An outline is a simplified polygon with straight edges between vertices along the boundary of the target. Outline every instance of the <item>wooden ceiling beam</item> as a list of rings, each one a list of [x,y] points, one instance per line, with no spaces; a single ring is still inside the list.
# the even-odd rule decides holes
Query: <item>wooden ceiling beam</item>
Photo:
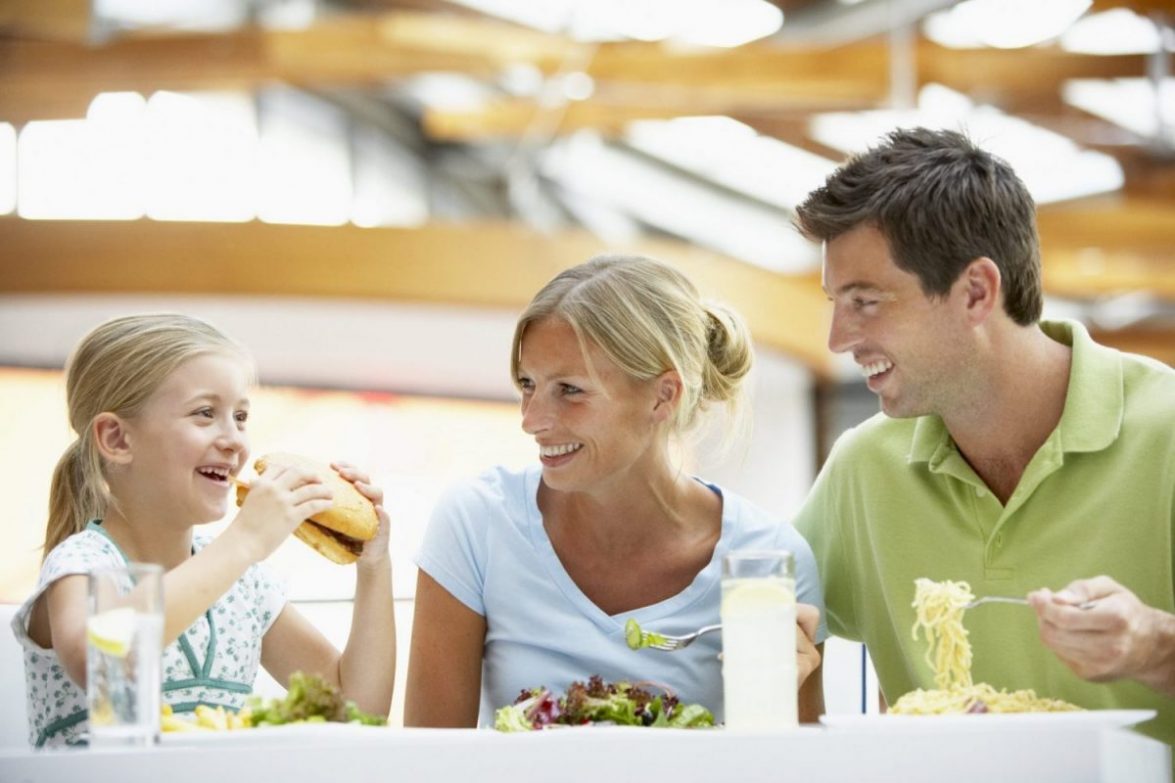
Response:
[[[1092,12],[1095,13],[1116,8],[1126,8],[1142,15],[1148,15],[1152,13],[1162,13],[1171,14],[1173,10],[1171,0],[1094,0]]]
[[[1137,292],[1145,292],[1167,302],[1175,302],[1175,259],[1170,252],[1162,253],[1119,248],[1092,247],[1080,250],[1050,248],[1046,246],[1042,251],[1043,286],[1047,294],[1071,299],[1090,300]]]
[[[1097,78],[1144,77],[1147,72],[1147,57],[1143,55],[1090,55],[1065,51],[1056,46],[1036,47],[1008,50],[994,48],[952,49],[922,39],[917,50],[917,68],[920,81],[940,83],[964,93],[977,100],[997,102],[1004,100],[1024,102],[1055,100],[1063,80],[1081,78]]]
[[[608,114],[609,104],[624,118],[641,112],[658,117],[668,110],[683,114],[723,111],[858,108],[881,105],[887,100],[890,49],[886,40],[870,39],[830,50],[762,43],[729,49],[683,49],[655,43],[625,42],[594,46],[495,20],[467,16],[395,11],[377,15],[354,14],[318,22],[309,29],[296,31],[247,29],[226,33],[127,36],[101,46],[55,41],[0,39],[0,119],[15,122],[75,115],[99,91],[131,90],[147,93],[159,90],[253,89],[275,81],[317,87],[371,85],[425,71],[450,70],[481,77],[494,76],[509,64],[530,63],[546,73],[581,63],[597,84],[602,109],[578,122],[616,126],[621,120]],[[974,95],[1006,96],[1022,101],[1054,93],[1061,79],[1087,76],[1110,77],[1145,74],[1143,56],[1098,57],[1066,53],[1054,47],[1019,50],[952,50],[921,40],[915,56],[920,84],[933,80]],[[497,112],[525,129],[528,111],[507,104]],[[433,117],[433,126],[478,129],[478,124],[458,117],[449,119]],[[503,123],[491,117],[483,125],[496,133]]]
[[[558,271],[601,252],[617,250],[584,232],[543,236],[509,224],[431,225],[417,229],[294,226],[248,223],[34,221],[0,217],[0,242],[6,260],[0,267],[0,293],[160,293],[332,297],[442,303],[518,310]],[[788,278],[690,245],[650,240],[630,249],[679,264],[705,294],[729,303],[743,315],[757,340],[794,357],[821,377],[831,377],[834,368],[824,342],[829,314],[824,294],[809,278]]]
[[[1163,254],[1175,262],[1175,208],[1169,200],[1107,196],[1044,206],[1038,209],[1037,220],[1043,248],[1078,249],[1096,247],[1122,248]]]
[[[374,84],[425,71],[455,71],[477,76],[493,76],[509,63],[528,62],[548,71],[555,69],[576,45],[561,38],[490,20],[404,12],[371,17],[354,15],[319,22],[307,30],[264,30],[252,28],[225,33],[127,36],[101,46],[55,41],[0,38],[0,120],[22,124],[29,120],[81,116],[58,113],[88,102],[102,91],[135,91],[148,94],[158,90],[187,91],[229,89],[251,90],[275,82],[321,87]]]
[[[4,0],[0,5],[0,32],[6,35],[69,41],[86,41],[91,32],[91,0]]]

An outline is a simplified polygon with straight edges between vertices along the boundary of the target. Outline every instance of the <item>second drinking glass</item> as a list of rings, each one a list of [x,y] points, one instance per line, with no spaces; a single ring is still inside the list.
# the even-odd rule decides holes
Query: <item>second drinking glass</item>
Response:
[[[726,555],[723,562],[721,616],[723,640],[723,664],[725,726],[733,730],[777,730],[797,727],[796,601],[793,554],[783,550],[741,550]]]

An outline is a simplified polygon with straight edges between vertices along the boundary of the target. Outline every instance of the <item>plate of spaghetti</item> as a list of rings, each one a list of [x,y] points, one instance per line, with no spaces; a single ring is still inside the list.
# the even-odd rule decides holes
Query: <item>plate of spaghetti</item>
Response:
[[[1031,689],[1010,691],[996,688],[986,683],[974,683],[971,674],[972,650],[962,619],[966,605],[976,599],[968,583],[916,579],[913,605],[917,617],[911,633],[915,642],[923,632],[927,643],[926,661],[934,673],[935,689],[915,689],[897,700],[885,715],[831,715],[820,719],[828,726],[842,726],[867,722],[894,728],[926,725],[923,716],[936,716],[935,724],[991,728],[998,724],[1021,728],[1027,725],[1067,725],[1129,726],[1150,719],[1156,714],[1153,710],[1087,710],[1062,700],[1039,696]],[[982,716],[985,720],[976,724],[975,716]]]
[[[820,722],[831,729],[858,729],[902,732],[991,730],[1032,731],[1053,729],[1062,730],[1088,729],[1093,730],[1128,727],[1149,720],[1157,714],[1153,709],[1111,709],[1107,710],[1079,710],[1063,712],[1003,713],[972,714],[952,713],[934,714],[933,719],[926,714],[842,714],[821,716]]]

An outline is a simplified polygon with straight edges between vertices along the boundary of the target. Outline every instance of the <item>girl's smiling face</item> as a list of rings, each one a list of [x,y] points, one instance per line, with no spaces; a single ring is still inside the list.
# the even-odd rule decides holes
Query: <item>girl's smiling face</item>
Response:
[[[160,385],[137,416],[126,422],[126,437],[132,459],[122,470],[135,505],[147,510],[154,509],[160,518],[181,526],[217,521],[228,511],[229,475],[236,475],[245,464],[249,451],[246,427],[249,405],[250,369],[239,357],[213,352],[185,361]]]
[[[551,317],[529,324],[521,340],[518,384],[522,394],[522,429],[536,438],[543,467],[543,481],[553,490],[599,492],[612,483],[654,467],[658,457],[664,458],[665,435],[658,423],[664,419],[654,413],[658,403],[655,380],[641,381],[629,377],[596,346],[588,342],[585,353],[573,328],[560,318]]]

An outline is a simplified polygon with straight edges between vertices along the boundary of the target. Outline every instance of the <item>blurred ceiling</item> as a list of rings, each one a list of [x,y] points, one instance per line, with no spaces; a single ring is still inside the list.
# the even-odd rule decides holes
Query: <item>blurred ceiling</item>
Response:
[[[260,128],[294,127],[340,147],[348,188],[369,193],[369,208],[350,207],[334,226],[291,225],[260,210],[224,221],[0,219],[0,293],[116,292],[322,296],[517,308],[556,270],[612,247],[648,252],[682,263],[703,289],[738,306],[759,338],[831,378],[840,372],[824,346],[828,312],[818,278],[819,250],[800,239],[790,225],[793,206],[839,162],[897,124],[932,123],[962,127],[1014,164],[1037,198],[1049,313],[1083,318],[1103,341],[1175,364],[1175,89],[1170,72],[1175,4],[1168,0],[1097,0],[1078,4],[1070,22],[1035,45],[1001,49],[1001,35],[1025,32],[1032,9],[1065,2],[1009,3],[990,31],[966,16],[985,0],[772,0],[725,0],[719,16],[684,19],[698,3],[630,1],[426,0],[200,0],[11,0],[0,8],[0,120],[20,130],[32,121],[92,117],[98,93],[239,92],[250,97]],[[717,35],[741,3],[749,20],[782,26],[748,43],[716,48],[685,40],[686,34]],[[21,216],[42,216],[20,202]]]

